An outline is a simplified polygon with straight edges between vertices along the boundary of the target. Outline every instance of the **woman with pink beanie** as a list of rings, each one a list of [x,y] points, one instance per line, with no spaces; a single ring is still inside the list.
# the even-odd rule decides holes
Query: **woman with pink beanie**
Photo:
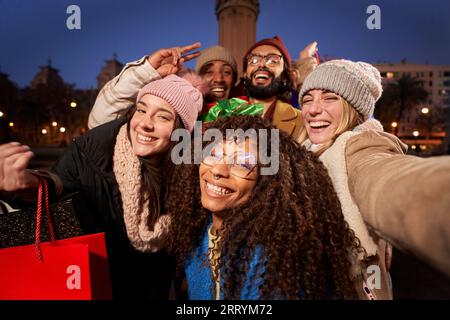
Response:
[[[85,233],[105,232],[113,294],[113,299],[167,299],[173,274],[173,263],[165,251],[166,240],[170,217],[164,213],[165,201],[174,166],[170,157],[171,150],[176,142],[171,142],[171,133],[178,128],[184,128],[192,132],[194,123],[203,104],[203,94],[206,87],[199,76],[194,73],[188,72],[182,77],[171,74],[161,79],[149,83],[140,90],[135,103],[126,116],[100,126],[73,141],[64,154],[46,175],[50,183],[52,194],[58,196],[79,191],[80,201],[75,204],[82,228]],[[39,173],[26,169],[33,155],[28,146],[14,142],[0,145],[0,191],[20,191],[27,190],[36,193]]]

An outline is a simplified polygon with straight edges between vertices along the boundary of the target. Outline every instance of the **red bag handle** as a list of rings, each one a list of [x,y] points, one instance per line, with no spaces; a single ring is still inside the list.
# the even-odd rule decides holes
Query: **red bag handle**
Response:
[[[54,231],[53,224],[51,218],[51,214],[49,208],[49,202],[48,185],[46,179],[42,178],[39,178],[38,196],[37,207],[36,229],[35,238],[36,253],[38,258],[39,262],[43,262],[42,254],[40,246],[41,240],[41,226],[42,214],[43,200],[45,207],[46,215],[46,219],[48,227],[50,234],[51,241],[55,241],[56,239]]]

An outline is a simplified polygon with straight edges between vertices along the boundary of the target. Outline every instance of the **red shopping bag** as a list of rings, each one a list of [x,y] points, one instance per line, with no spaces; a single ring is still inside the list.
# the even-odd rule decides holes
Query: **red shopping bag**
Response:
[[[42,179],[39,186],[36,226],[36,241],[34,245],[30,245],[8,248],[0,250],[0,299],[5,300],[76,300],[111,299],[111,289],[104,233],[100,233],[61,240],[55,240],[54,232],[48,202],[48,190],[46,182]],[[42,207],[43,193],[45,194],[46,219],[52,241],[40,243],[41,233]]]

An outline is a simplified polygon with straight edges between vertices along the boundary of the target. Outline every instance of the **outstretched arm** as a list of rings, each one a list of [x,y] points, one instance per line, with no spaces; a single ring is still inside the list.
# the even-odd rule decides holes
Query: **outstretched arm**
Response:
[[[161,49],[136,61],[127,64],[118,76],[108,82],[101,90],[89,115],[88,126],[90,129],[107,122],[117,119],[134,103],[139,90],[148,83],[179,71],[183,67],[183,63],[199,56],[201,52],[189,52],[200,47],[199,42],[186,46]]]
[[[421,158],[402,154],[401,144],[395,139],[391,135],[370,131],[347,140],[346,151],[349,189],[365,221],[373,231],[397,247],[413,254],[426,261],[449,276],[450,275],[450,157],[446,156],[426,158]]]

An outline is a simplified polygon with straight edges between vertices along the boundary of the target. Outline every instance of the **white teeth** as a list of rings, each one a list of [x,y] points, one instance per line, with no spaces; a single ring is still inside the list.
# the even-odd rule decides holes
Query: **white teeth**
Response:
[[[317,127],[321,127],[330,125],[330,123],[328,122],[318,121],[316,122],[309,122],[309,125],[314,128]]]
[[[206,182],[206,185],[208,189],[217,194],[221,195],[225,195],[230,193],[232,192],[228,189],[217,186],[210,183]]]
[[[147,137],[140,134],[138,134],[138,139],[142,141],[150,142],[156,140],[155,138],[151,137]]]
[[[269,79],[269,76],[265,73],[256,73],[255,76],[256,79]]]
[[[221,93],[225,91],[223,88],[214,88],[210,90],[213,92],[221,92]]]

